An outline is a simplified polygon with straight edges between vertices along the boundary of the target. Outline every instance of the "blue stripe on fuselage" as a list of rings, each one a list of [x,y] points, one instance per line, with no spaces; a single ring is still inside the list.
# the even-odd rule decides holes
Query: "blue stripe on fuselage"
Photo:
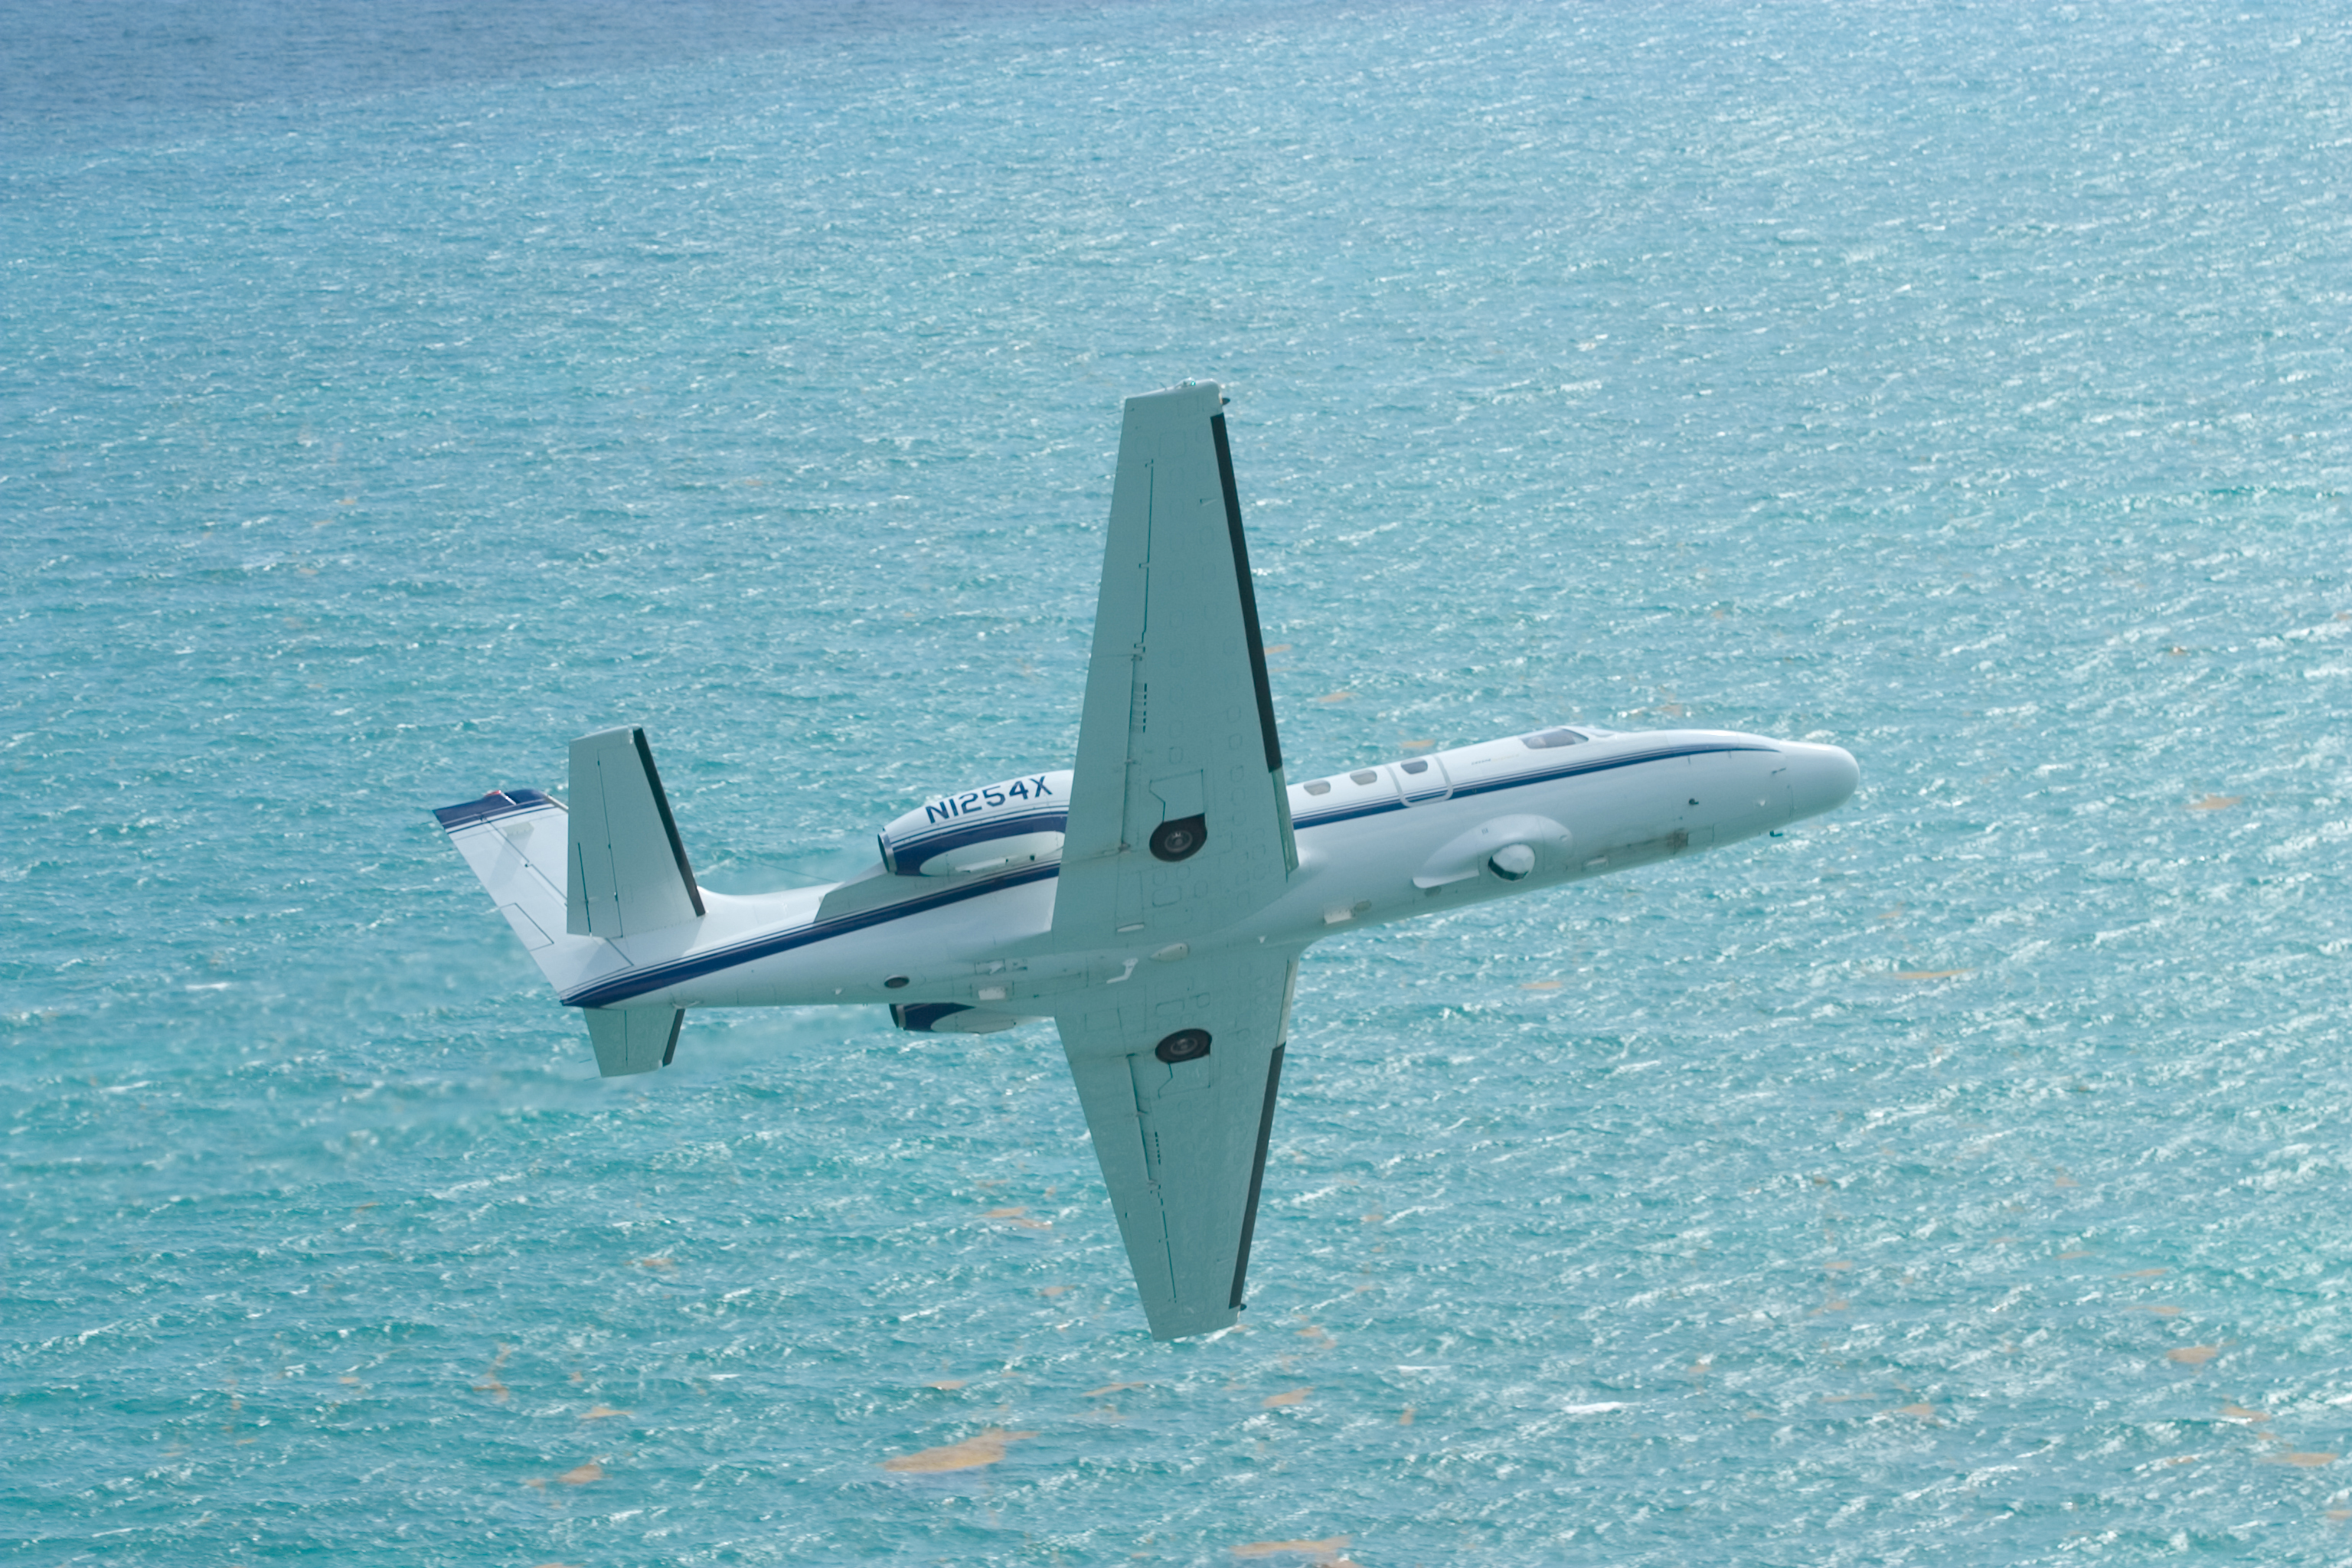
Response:
[[[1058,876],[1058,864],[1028,868],[1011,875],[957,884],[907,900],[747,940],[739,943],[614,976],[562,997],[563,1004],[575,1006],[611,1006],[635,996],[807,945],[957,903],[969,899]]]

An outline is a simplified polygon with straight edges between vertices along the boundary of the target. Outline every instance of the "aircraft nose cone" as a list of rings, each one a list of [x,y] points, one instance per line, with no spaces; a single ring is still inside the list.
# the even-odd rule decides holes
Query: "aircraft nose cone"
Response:
[[[1801,818],[1828,812],[1845,802],[1853,794],[1859,781],[1859,767],[1852,754],[1839,747],[1798,742],[1785,744],[1795,818]]]

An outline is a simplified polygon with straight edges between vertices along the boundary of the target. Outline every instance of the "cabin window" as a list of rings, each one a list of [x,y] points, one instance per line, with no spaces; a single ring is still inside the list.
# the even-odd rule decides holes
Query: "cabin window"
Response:
[[[1378,773],[1370,769],[1351,773],[1349,776],[1351,782],[1360,785],[1368,785],[1377,782]]]
[[[1572,746],[1585,742],[1589,738],[1585,733],[1565,728],[1556,728],[1520,737],[1524,744],[1531,749],[1550,749]]]
[[[1425,760],[1404,761],[1401,765],[1403,772],[1409,774],[1419,774],[1426,772],[1429,765]]]
[[[1318,780],[1307,783],[1303,787],[1305,791],[1311,795],[1321,795],[1328,794],[1333,786],[1328,780]]]

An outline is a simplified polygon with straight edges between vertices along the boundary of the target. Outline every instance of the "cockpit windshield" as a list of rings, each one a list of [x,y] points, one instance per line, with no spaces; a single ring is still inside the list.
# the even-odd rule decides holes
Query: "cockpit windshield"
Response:
[[[1568,747],[1583,743],[1590,738],[1585,732],[1565,728],[1556,728],[1519,737],[1528,748],[1539,750]]]

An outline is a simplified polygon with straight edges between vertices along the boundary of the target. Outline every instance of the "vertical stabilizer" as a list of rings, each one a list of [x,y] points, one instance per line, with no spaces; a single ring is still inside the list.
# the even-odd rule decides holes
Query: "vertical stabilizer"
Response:
[[[578,983],[604,959],[600,944],[568,937],[564,928],[563,858],[567,834],[563,805],[538,790],[495,790],[477,800],[438,809],[434,814],[548,980],[560,990]]]
[[[619,728],[583,737],[571,744],[569,803],[570,849],[566,890],[566,931],[612,940],[677,924],[703,915],[703,901],[642,728]]]

